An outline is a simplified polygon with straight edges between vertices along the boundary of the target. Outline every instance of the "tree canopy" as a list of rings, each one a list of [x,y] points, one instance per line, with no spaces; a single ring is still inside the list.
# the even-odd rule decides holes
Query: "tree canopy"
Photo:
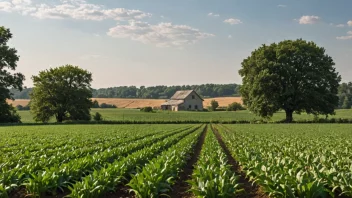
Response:
[[[242,62],[242,68],[238,71],[242,78],[241,94],[244,104],[252,111],[258,115],[264,117],[270,117],[276,112],[282,109],[286,112],[286,122],[293,122],[293,112],[299,113],[304,112],[311,114],[317,115],[321,114],[325,115],[334,114],[334,110],[337,106],[339,100],[337,96],[339,84],[341,78],[335,69],[333,59],[325,53],[325,49],[317,46],[314,42],[308,42],[301,39],[296,40],[287,40],[269,45],[263,45],[251,53],[251,55]]]
[[[20,116],[16,112],[14,108],[5,101],[8,99],[14,99],[10,91],[11,88],[16,89],[21,91],[23,88],[23,82],[25,78],[23,74],[14,72],[16,69],[19,58],[17,54],[17,50],[8,46],[7,43],[12,37],[10,30],[0,25],[0,122],[4,123],[7,122],[20,122]]]
[[[45,122],[49,121],[51,117],[55,116],[57,122],[61,122],[65,120],[90,120],[90,107],[93,105],[91,100],[92,94],[91,89],[92,75],[91,73],[76,66],[67,65],[47,70],[41,71],[38,76],[32,76],[34,87],[30,95],[31,97],[30,108],[35,120]]]

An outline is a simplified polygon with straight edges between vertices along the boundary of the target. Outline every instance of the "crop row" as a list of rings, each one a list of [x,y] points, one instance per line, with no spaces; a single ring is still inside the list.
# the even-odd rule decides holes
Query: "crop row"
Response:
[[[227,157],[219,143],[216,138],[212,127],[210,127],[205,139],[199,158],[193,172],[191,181],[189,181],[191,188],[191,192],[195,195],[199,197],[207,197],[211,198],[220,197],[224,198],[227,197],[234,197],[242,191],[238,182],[238,178],[231,169],[231,166],[228,162]]]
[[[168,132],[160,133],[156,133],[152,131],[142,131],[139,135],[131,134],[124,139],[116,142],[111,142],[111,145],[92,154],[87,153],[85,157],[78,158],[71,156],[72,158],[65,159],[69,162],[65,163],[50,164],[51,167],[44,163],[38,163],[41,159],[45,161],[45,156],[40,156],[37,162],[34,160],[30,163],[26,163],[26,166],[17,166],[11,170],[7,169],[3,165],[0,175],[0,192],[4,194],[13,190],[19,185],[26,184],[28,189],[32,194],[44,192],[48,191],[65,187],[71,182],[79,180],[86,175],[91,173],[95,169],[100,169],[106,166],[110,163],[131,153],[175,134],[183,133],[193,129],[187,126],[182,128],[178,126],[179,129],[175,130],[176,127],[165,127],[173,129]],[[56,158],[60,158],[60,153],[58,153]],[[132,142],[133,138],[139,141]],[[129,142],[131,144],[125,144]]]
[[[201,129],[202,128],[198,127],[191,130],[187,131],[168,138],[163,141],[158,142],[149,147],[147,147],[129,155],[121,160],[117,160],[105,168],[100,169],[99,171],[95,171],[91,174],[86,177],[80,182],[75,183],[72,188],[70,186],[71,193],[70,197],[77,198],[83,197],[88,198],[93,198],[102,197],[105,193],[110,192],[115,190],[117,185],[121,184],[125,181],[127,181],[129,176],[137,171],[138,167],[139,167],[147,163],[158,155],[162,156],[164,151],[176,144],[178,145],[180,144],[184,145],[183,141],[187,141],[192,136],[194,140],[194,134],[200,133]]]
[[[276,130],[274,126],[264,126],[251,128],[243,126],[230,127],[219,126],[219,130],[227,145],[232,152],[233,156],[240,164],[250,180],[260,185],[270,196],[277,197],[323,197],[341,195],[352,197],[352,153],[349,148],[352,148],[351,135],[337,130],[328,131],[322,128],[312,128],[310,132],[309,127],[300,125],[294,127],[286,128],[282,126]]]

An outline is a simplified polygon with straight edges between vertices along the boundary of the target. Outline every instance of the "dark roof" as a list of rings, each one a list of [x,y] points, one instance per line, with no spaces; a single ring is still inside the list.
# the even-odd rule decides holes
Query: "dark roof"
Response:
[[[171,100],[183,100],[192,93],[194,92],[201,100],[203,100],[202,97],[201,97],[193,90],[185,90],[181,91],[177,91],[171,98]]]

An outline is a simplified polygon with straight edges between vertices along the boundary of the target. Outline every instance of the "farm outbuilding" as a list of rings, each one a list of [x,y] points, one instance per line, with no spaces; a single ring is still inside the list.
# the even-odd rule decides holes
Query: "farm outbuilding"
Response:
[[[203,102],[204,100],[193,90],[185,90],[183,91],[178,91],[166,102],[161,105],[161,109],[164,110],[178,111],[185,110],[190,110],[188,111],[197,110],[203,110]]]

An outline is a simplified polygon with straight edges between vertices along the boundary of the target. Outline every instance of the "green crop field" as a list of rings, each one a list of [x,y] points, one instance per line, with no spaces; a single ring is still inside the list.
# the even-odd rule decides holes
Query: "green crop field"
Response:
[[[196,121],[203,121],[207,122],[214,121],[245,121],[260,120],[261,118],[248,111],[226,112],[227,111],[207,112],[191,112],[183,111],[177,112],[159,111],[155,113],[149,113],[141,112],[137,109],[92,109],[92,114],[98,112],[102,114],[104,120],[113,121],[187,121],[191,120]],[[352,119],[352,110],[336,110],[336,115],[328,117],[333,118]],[[34,121],[32,116],[29,111],[19,111],[20,116],[23,123],[33,123]],[[298,121],[305,120],[313,120],[315,116],[304,114],[299,115],[295,113],[294,119]],[[285,112],[279,112],[273,115],[272,121],[279,121],[285,119]],[[53,122],[56,120],[52,120]]]
[[[124,197],[158,197],[164,195],[172,197],[321,197],[352,197],[352,129],[349,125],[327,124],[281,124],[243,125],[209,125],[159,124],[145,125],[57,125],[0,127],[0,197],[63,197],[68,195],[73,198]]]

